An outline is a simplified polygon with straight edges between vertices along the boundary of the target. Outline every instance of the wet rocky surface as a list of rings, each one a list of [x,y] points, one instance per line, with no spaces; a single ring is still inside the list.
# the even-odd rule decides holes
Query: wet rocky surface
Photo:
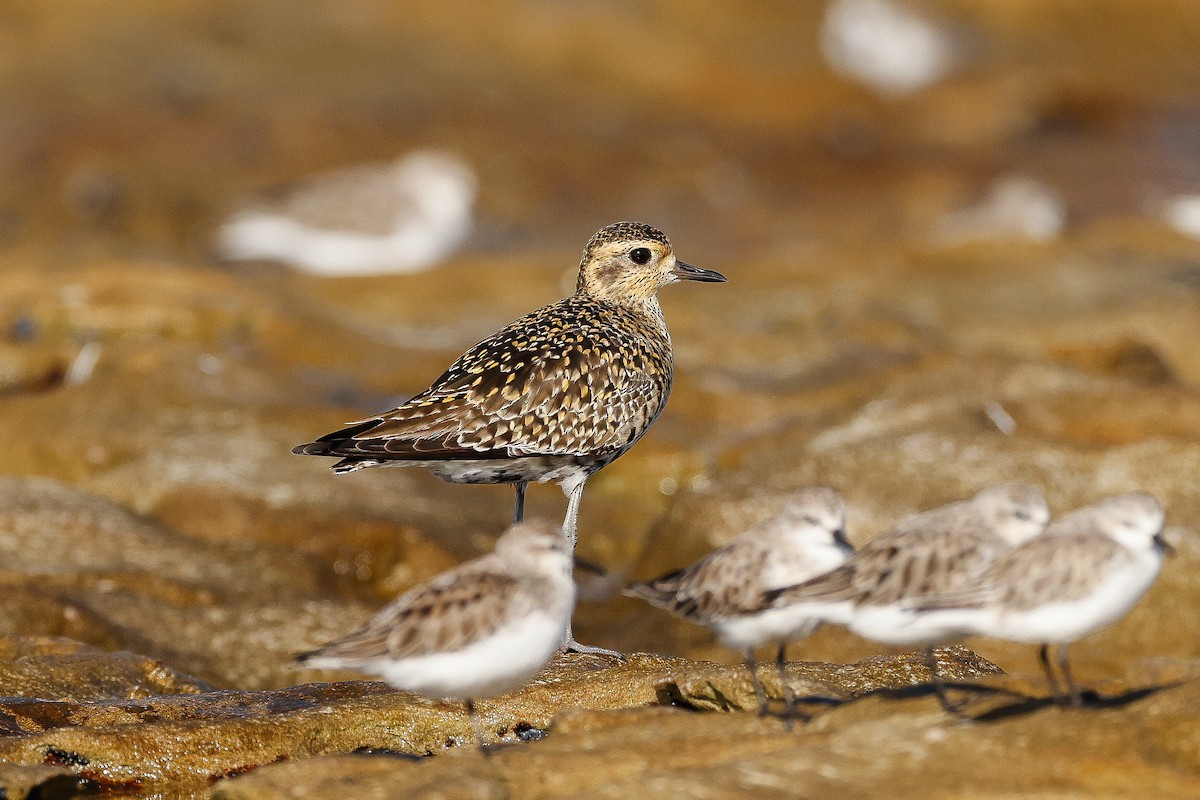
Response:
[[[797,4],[791,12],[613,4],[481,3],[469,24],[429,7],[366,1],[301,14],[285,3],[0,3],[0,443],[0,783],[9,799],[94,791],[143,796],[740,797],[976,796],[1155,797],[1186,794],[1200,777],[1193,722],[1200,647],[1200,493],[1200,246],[1158,213],[1166,197],[1200,190],[1197,151],[1200,17],[1190,3],[1050,2],[913,3],[949,28],[964,56],[945,79],[907,97],[886,97],[830,72],[817,49],[822,4]],[[479,705],[500,746],[486,758],[460,743],[470,731],[459,707],[412,698],[356,676],[292,669],[292,656],[356,627],[396,593],[488,548],[512,514],[509,488],[447,486],[425,474],[390,469],[333,477],[322,460],[291,457],[290,447],[418,392],[466,347],[504,323],[569,291],[582,244],[596,228],[620,218],[643,218],[666,229],[683,259],[727,273],[729,284],[669,286],[661,296],[676,348],[676,382],[667,411],[635,449],[589,482],[581,517],[580,554],[613,570],[608,581],[580,575],[579,639],[640,654],[624,665],[569,659],[521,693]],[[778,719],[757,719],[743,667],[706,632],[613,593],[619,582],[680,567],[773,512],[792,490],[817,481],[847,497],[850,539],[860,543],[908,514],[1013,478],[1040,484],[1055,512],[1135,487],[1161,497],[1176,554],[1144,601],[1122,622],[1072,647],[1077,674],[1103,698],[1069,712],[1029,699],[1045,697],[1032,648],[978,640],[945,656],[961,680],[1001,667],[972,698],[969,723],[947,717],[922,690],[886,691],[922,681],[920,663],[826,627],[792,649],[791,677],[816,718],[788,733]],[[267,264],[222,264],[212,255],[215,224],[247,197],[320,169],[386,158],[431,144],[460,152],[481,179],[477,226],[466,248],[429,273],[321,280]],[[1057,232],[1031,239],[988,204],[994,185],[1033,179],[1063,205]],[[555,487],[534,487],[527,513],[557,519],[566,504]]]
[[[21,643],[41,660],[27,665],[42,668],[46,680],[13,675],[31,656],[17,658],[13,669],[2,674],[0,716],[7,724],[0,741],[0,758],[8,765],[64,767],[96,789],[184,793],[201,791],[212,782],[269,764],[332,754],[384,754],[416,761],[455,749],[473,750],[476,745],[463,705],[418,698],[378,682],[354,681],[308,684],[267,691],[215,691],[150,661],[118,653],[112,659],[114,673],[132,659],[135,668],[105,676],[106,697],[48,700],[63,693],[55,681],[55,669],[72,660],[97,662],[95,651],[78,653],[59,641]],[[522,691],[476,704],[488,744],[529,742],[580,729],[580,713],[663,707],[712,712],[752,712],[759,708],[746,668],[634,653],[626,661],[590,656],[561,656]],[[796,691],[822,708],[879,691],[908,689],[928,681],[929,673],[920,657],[876,658],[849,665],[791,664],[787,678]],[[948,649],[939,654],[939,672],[954,681],[998,674],[999,669],[964,649]],[[771,698],[783,697],[778,672],[764,668],[764,684]]]
[[[951,719],[930,696],[873,696],[820,713],[812,723],[788,733],[778,721],[749,714],[698,715],[676,709],[564,712],[546,740],[483,754],[467,748],[421,762],[378,756],[335,755],[266,767],[250,775],[218,784],[213,795],[222,798],[321,797],[333,792],[350,799],[392,796],[486,798],[617,798],[630,796],[731,798],[878,797],[883,786],[889,797],[1011,797],[1014,793],[1063,797],[1186,796],[1194,787],[1199,766],[1186,705],[1195,701],[1195,682],[1153,693],[1154,686],[1123,691],[1094,708],[1068,711],[1018,699],[988,700],[978,714],[1001,712],[975,723]],[[1133,736],[1140,746],[1127,746]]]

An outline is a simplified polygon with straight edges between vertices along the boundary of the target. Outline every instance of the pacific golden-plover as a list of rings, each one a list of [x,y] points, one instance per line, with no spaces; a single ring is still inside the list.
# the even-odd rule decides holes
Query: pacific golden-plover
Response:
[[[626,452],[645,432],[665,407],[673,377],[672,344],[656,294],[661,287],[682,280],[724,282],[723,275],[678,261],[665,234],[644,223],[620,222],[601,229],[588,241],[580,266],[575,294],[521,318],[469,349],[433,385],[397,408],[350,425],[294,449],[293,453],[341,457],[332,469],[340,474],[367,467],[420,466],[453,483],[513,483],[516,491],[515,521],[522,520],[525,490],[530,482],[558,481],[569,500],[562,531],[573,550],[576,541],[579,504],[588,478]],[[578,645],[568,631],[564,646],[583,653],[599,650]]]

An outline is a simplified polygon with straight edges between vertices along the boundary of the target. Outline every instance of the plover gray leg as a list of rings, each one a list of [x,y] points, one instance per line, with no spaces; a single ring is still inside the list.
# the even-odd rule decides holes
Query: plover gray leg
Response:
[[[626,655],[618,651],[596,646],[583,645],[574,640],[571,630],[568,626],[567,634],[562,647],[563,651],[588,655],[594,655],[607,657],[611,657],[623,662],[627,660]]]
[[[568,489],[568,507],[564,521],[562,530],[564,538],[570,551],[574,551],[578,537],[578,532],[577,528],[579,507],[586,481],[586,477],[576,483],[568,484],[564,483],[564,489]],[[568,625],[563,641],[562,647],[564,651],[584,654],[614,657],[623,661],[627,658],[621,652],[599,647],[580,644],[573,638],[572,626]]]
[[[568,493],[568,506],[563,525],[563,534],[573,553],[578,538],[578,518],[579,508],[583,492],[587,479],[585,478],[569,488]]]

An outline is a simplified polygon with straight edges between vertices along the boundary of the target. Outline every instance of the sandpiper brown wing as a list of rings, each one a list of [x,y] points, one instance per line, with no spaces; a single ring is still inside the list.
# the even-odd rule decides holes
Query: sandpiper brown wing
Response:
[[[467,569],[444,574],[431,583],[413,590],[384,608],[362,628],[317,650],[297,656],[301,662],[336,658],[349,664],[380,659],[396,660],[433,653],[459,650],[494,633],[508,618],[518,579],[487,570]]]
[[[790,601],[853,602],[858,605],[886,605],[935,596],[979,575],[1007,547],[1001,539],[980,525],[970,526],[959,523],[951,535],[947,529],[936,527],[913,527],[898,533],[886,534],[868,543],[855,553],[846,564],[802,584],[769,593],[772,597],[786,597]]]
[[[716,616],[734,615],[751,611],[750,602],[761,594],[760,575],[770,553],[752,540],[738,539],[692,565],[654,579],[633,584],[628,587],[627,593],[636,596],[685,619],[700,621]]]

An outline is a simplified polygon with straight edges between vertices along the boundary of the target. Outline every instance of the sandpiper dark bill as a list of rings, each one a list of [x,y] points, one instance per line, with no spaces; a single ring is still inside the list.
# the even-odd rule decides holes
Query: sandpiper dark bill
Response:
[[[680,281],[725,282],[725,276],[677,260],[665,233],[639,222],[619,222],[601,229],[587,242],[574,295],[528,314],[469,349],[431,386],[397,408],[350,425],[292,450],[298,454],[340,457],[332,469],[340,474],[368,467],[420,466],[453,483],[512,483],[516,491],[515,522],[522,519],[525,490],[530,482],[558,482],[569,499],[562,532],[573,550],[576,541],[579,505],[587,479],[622,455],[639,440],[665,407],[673,377],[672,344],[656,294],[661,287]],[[564,647],[579,652],[610,652],[577,644],[568,629]]]

